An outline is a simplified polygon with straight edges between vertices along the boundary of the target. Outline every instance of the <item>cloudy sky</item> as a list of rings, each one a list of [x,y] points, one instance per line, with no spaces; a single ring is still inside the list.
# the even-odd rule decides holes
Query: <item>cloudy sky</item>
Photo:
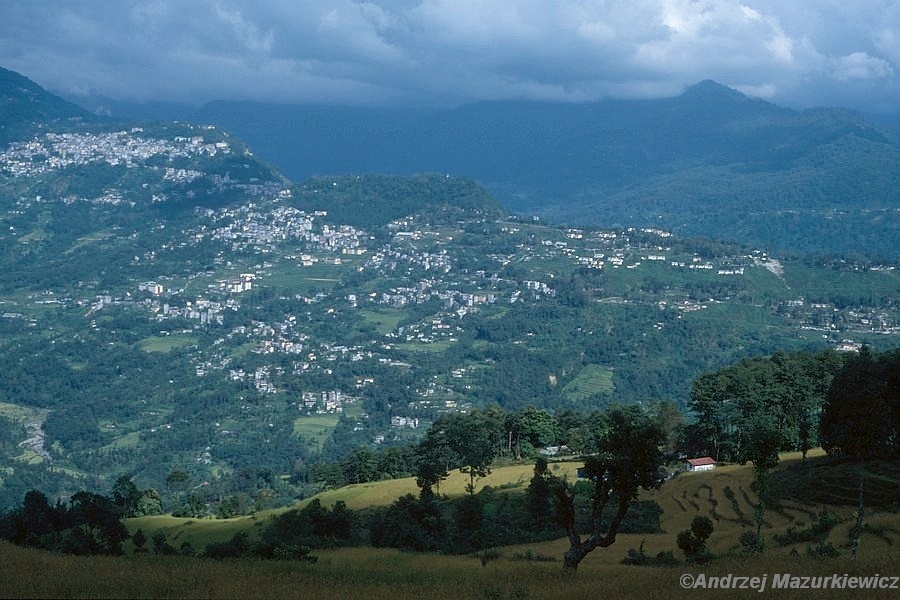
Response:
[[[868,112],[896,112],[900,106],[900,0],[371,0],[0,0],[0,66],[18,71],[52,91],[65,94],[96,94],[118,100],[202,103],[216,98],[357,104],[457,104],[476,100],[516,98],[579,101],[608,97],[656,97],[676,95],[686,86],[710,78],[751,95],[796,108],[827,105],[851,107]]]

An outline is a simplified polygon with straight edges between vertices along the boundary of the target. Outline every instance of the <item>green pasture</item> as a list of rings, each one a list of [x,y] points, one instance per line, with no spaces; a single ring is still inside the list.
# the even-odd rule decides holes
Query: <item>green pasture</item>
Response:
[[[583,367],[576,376],[563,387],[563,392],[569,400],[576,401],[583,400],[599,394],[611,394],[614,390],[614,385],[611,371],[607,368],[596,364],[590,364]]]
[[[337,285],[354,267],[354,260],[341,256],[341,265],[325,264],[322,260],[326,256],[317,256],[320,261],[310,266],[302,266],[299,261],[280,261],[265,278],[265,286],[284,289],[303,294],[319,291],[329,290]]]
[[[89,235],[83,236],[77,239],[70,248],[66,250],[64,254],[69,254],[85,246],[111,238],[115,236],[115,232],[109,231],[98,231]]]
[[[15,422],[21,422],[23,423],[29,419],[35,417],[40,410],[11,403],[0,402],[0,416]]]
[[[456,342],[448,339],[440,339],[442,340],[429,343],[425,343],[409,342],[396,344],[396,348],[402,351],[415,353],[416,352],[443,352],[449,349]]]
[[[312,415],[306,415],[299,417],[294,420],[293,431],[295,435],[299,435],[303,440],[310,441],[318,448],[327,440],[338,423],[340,415],[334,414],[316,414]]]
[[[152,336],[141,340],[138,344],[141,349],[147,352],[152,352],[167,353],[178,348],[194,345],[198,343],[198,339],[194,336],[186,334],[174,334],[165,336]]]
[[[366,309],[360,309],[355,314],[359,315],[368,323],[374,326],[377,331],[383,335],[396,331],[399,324],[407,315],[404,311],[396,309],[380,309],[376,310]]]

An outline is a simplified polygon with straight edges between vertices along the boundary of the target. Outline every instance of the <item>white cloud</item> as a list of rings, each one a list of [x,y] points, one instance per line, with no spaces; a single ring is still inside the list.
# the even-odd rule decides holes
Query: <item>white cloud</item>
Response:
[[[271,51],[273,43],[273,33],[271,29],[262,34],[252,22],[247,21],[239,11],[216,4],[215,9],[216,17],[223,23],[230,27],[234,35],[240,43],[241,47],[252,52],[265,54]]]
[[[856,52],[837,58],[834,62],[834,69],[833,74],[834,78],[840,81],[845,81],[869,79],[881,79],[890,77],[894,74],[891,65],[885,60],[873,57],[864,52]]]

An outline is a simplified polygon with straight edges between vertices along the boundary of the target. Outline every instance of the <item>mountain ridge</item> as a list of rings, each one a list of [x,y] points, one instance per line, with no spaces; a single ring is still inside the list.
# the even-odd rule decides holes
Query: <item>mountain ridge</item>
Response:
[[[12,140],[28,135],[34,122],[51,123],[59,123],[67,121],[82,122],[93,122],[98,120],[96,116],[79,106],[49,92],[26,77],[16,72],[0,67],[0,146],[4,146]]]
[[[584,104],[520,101],[491,101],[406,115],[404,119],[381,120],[376,130],[366,124],[367,109],[327,108],[330,119],[346,127],[330,136],[315,131],[317,107],[294,107],[283,113],[266,105],[243,105],[240,120],[231,120],[228,102],[198,109],[196,119],[213,121],[236,132],[294,180],[313,175],[378,172],[406,175],[421,172],[444,172],[472,177],[483,183],[509,210],[575,226],[662,226],[684,235],[728,239],[784,251],[869,255],[896,259],[899,234],[895,214],[900,177],[900,138],[892,131],[870,123],[860,113],[838,108],[811,108],[798,111],[753,98],[707,79],[674,98],[641,100],[606,99]],[[807,207],[799,217],[783,217],[794,206]],[[277,130],[261,125],[263,119],[279,123]],[[313,140],[296,144],[291,139]]]

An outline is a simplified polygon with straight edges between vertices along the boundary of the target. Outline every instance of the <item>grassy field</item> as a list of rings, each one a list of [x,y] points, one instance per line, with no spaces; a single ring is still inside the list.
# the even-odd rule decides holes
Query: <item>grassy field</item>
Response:
[[[323,599],[364,598],[368,600],[416,598],[442,599],[517,598],[551,599],[596,598],[642,598],[661,593],[667,598],[736,597],[738,592],[727,590],[684,589],[680,583],[685,575],[766,577],[770,584],[775,573],[812,576],[896,574],[900,568],[896,558],[864,556],[852,564],[845,560],[765,555],[761,557],[721,559],[708,566],[632,567],[595,559],[593,555],[586,559],[574,578],[563,572],[559,562],[516,559],[530,550],[533,556],[560,556],[564,543],[502,549],[498,558],[484,565],[475,557],[404,553],[393,550],[354,548],[317,552],[318,562],[313,564],[279,561],[214,561],[153,556],[103,557],[90,558],[58,555],[12,546],[4,542],[0,546],[4,575],[0,580],[0,593],[3,597],[36,598],[284,598]],[[789,598],[897,598],[898,590],[766,590],[766,597]],[[612,548],[595,552],[622,556],[619,551],[633,541],[623,539]]]
[[[396,331],[400,322],[406,316],[403,310],[391,309],[371,310],[365,309],[361,309],[356,312],[360,316],[366,321],[372,324],[379,333],[383,335]]]
[[[564,386],[563,391],[570,400],[576,401],[588,398],[597,394],[611,394],[614,390],[614,386],[612,376],[612,372],[607,368],[600,365],[590,364],[582,369],[575,378]]]
[[[23,423],[30,419],[35,418],[41,410],[33,408],[10,403],[0,402],[0,415],[12,421]]]
[[[176,348],[193,345],[197,343],[197,338],[191,335],[175,334],[177,335],[159,336],[154,336],[146,338],[139,342],[139,347],[146,352],[156,352],[167,353]]]
[[[339,422],[339,414],[316,414],[314,415],[304,415],[294,420],[293,430],[295,434],[301,436],[304,440],[311,441],[318,449],[330,435]]]
[[[290,290],[295,293],[308,293],[331,289],[337,284],[346,273],[352,272],[355,261],[341,256],[342,263],[338,265],[332,265],[318,262],[311,266],[305,267],[296,262],[281,261],[267,278],[267,285],[278,288]]]
[[[596,550],[584,560],[575,578],[563,573],[561,558],[568,544],[564,539],[498,549],[484,565],[479,557],[412,553],[364,547],[314,551],[318,563],[246,560],[218,561],[147,555],[88,558],[55,555],[0,543],[0,559],[4,566],[0,587],[1,597],[180,598],[391,598],[540,598],[643,597],[660,593],[673,598],[734,597],[734,590],[684,589],[680,583],[684,575],[767,577],[766,595],[781,598],[897,598],[900,590],[836,590],[770,589],[775,573],[799,576],[900,576],[900,514],[893,510],[869,511],[856,563],[848,559],[847,545],[854,507],[842,503],[826,507],[841,520],[828,539],[842,554],[836,558],[817,558],[807,555],[805,543],[780,547],[769,541],[767,552],[759,556],[742,555],[737,541],[741,532],[751,530],[756,498],[750,486],[753,476],[751,466],[727,465],[710,472],[682,474],[641,498],[655,500],[663,509],[661,534],[620,534],[612,547]],[[170,517],[145,517],[128,521],[130,531],[140,528],[149,536],[161,529],[176,548],[185,540],[198,550],[213,541],[226,540],[238,531],[255,532],[278,510],[232,520],[189,520]],[[629,549],[643,548],[648,557],[669,549],[680,559],[674,538],[697,515],[710,516],[716,527],[709,544],[718,557],[708,566],[637,567],[619,564]],[[801,527],[823,508],[815,499],[816,489],[802,482],[788,490],[779,507],[766,513],[764,531],[767,541],[790,526]],[[342,499],[353,509],[389,504],[404,493],[416,493],[415,483],[410,479],[347,486],[318,496],[326,506]],[[816,452],[807,462],[794,455],[784,455],[775,478],[797,479],[802,469],[812,476],[837,473],[827,485],[841,490],[854,487],[853,471]],[[515,493],[524,490],[531,475],[531,464],[500,467],[478,485],[491,485]],[[873,487],[874,498],[883,501],[900,488],[896,465],[880,465],[872,476],[883,481]],[[465,478],[456,472],[441,485],[440,494],[463,495]],[[573,477],[578,462],[552,464],[557,474]]]
[[[65,254],[70,254],[82,247],[98,242],[115,237],[115,232],[111,231],[99,231],[86,236],[79,237],[71,247],[65,251]]]
[[[398,349],[407,352],[429,352],[438,353],[447,351],[456,341],[455,340],[443,339],[444,340],[427,343],[421,343],[413,342],[401,343],[394,345]]]

